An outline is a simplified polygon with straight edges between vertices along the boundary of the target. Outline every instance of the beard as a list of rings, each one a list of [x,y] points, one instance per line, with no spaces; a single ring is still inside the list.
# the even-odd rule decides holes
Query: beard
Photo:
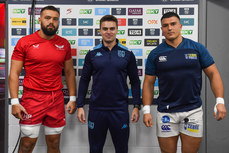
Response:
[[[45,27],[41,21],[41,28],[45,35],[50,36],[51,36],[55,35],[58,29],[58,25],[56,28],[53,24],[49,24],[49,25]],[[48,28],[50,25],[54,27],[55,28]]]

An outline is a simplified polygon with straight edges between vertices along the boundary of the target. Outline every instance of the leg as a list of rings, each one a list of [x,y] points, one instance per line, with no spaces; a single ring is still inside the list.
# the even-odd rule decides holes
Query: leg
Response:
[[[113,111],[109,112],[109,128],[111,135],[112,139],[115,149],[115,153],[128,153],[128,149],[129,131],[129,114],[128,110],[124,111]]]
[[[180,135],[181,137],[182,149],[182,153],[197,153],[200,146],[201,140],[203,138],[199,137],[192,137],[181,133]]]
[[[37,138],[22,137],[20,141],[19,152],[20,153],[32,153],[33,150],[35,146],[37,139]]]
[[[59,145],[60,141],[60,134],[55,134],[57,135],[46,135],[47,150],[47,153],[60,153]]]
[[[103,111],[97,111],[89,110],[88,123],[88,134],[90,149],[90,153],[102,153],[103,151],[103,147],[106,139],[107,131],[108,130],[106,118],[107,114],[107,112]]]
[[[177,146],[178,136],[174,136],[172,137],[158,137],[158,139],[160,147],[162,153],[176,153],[177,149]]]

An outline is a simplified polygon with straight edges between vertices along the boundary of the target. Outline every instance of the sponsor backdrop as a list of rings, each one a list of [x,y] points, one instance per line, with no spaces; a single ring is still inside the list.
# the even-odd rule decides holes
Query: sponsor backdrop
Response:
[[[122,44],[132,50],[136,57],[136,61],[138,66],[138,71],[142,87],[144,75],[144,70],[148,54],[164,40],[160,27],[160,19],[163,14],[170,11],[174,11],[180,15],[183,26],[182,35],[185,37],[198,41],[198,2],[195,0],[156,0],[158,1],[143,0],[139,2],[123,0],[93,0],[77,1],[65,0],[63,5],[54,3],[55,5],[60,11],[60,24],[57,34],[67,39],[71,45],[72,49],[72,55],[74,62],[74,66],[76,74],[77,83],[79,82],[84,62],[84,58],[88,51],[101,42],[101,36],[99,32],[99,21],[101,17],[108,14],[112,14],[118,18],[118,24],[119,28],[117,37]],[[30,34],[29,22],[31,11],[30,3],[22,1],[11,0],[8,9],[9,15],[8,23],[9,21],[9,58],[11,57],[14,47],[19,39],[23,36]],[[35,31],[40,28],[38,20],[41,8],[47,5],[53,4],[50,1],[44,0],[38,2],[41,4],[36,4],[35,11]],[[20,77],[20,86],[19,95],[22,96],[22,88],[23,78],[25,74],[23,70]],[[69,93],[66,89],[66,82],[63,76],[64,92],[66,99]],[[155,98],[158,98],[158,81],[155,84]],[[88,98],[90,95],[90,87],[87,96]],[[129,95],[131,96],[131,91]]]
[[[169,11],[175,11],[180,15],[183,26],[182,35],[193,40],[198,41],[198,0],[130,0],[67,0],[63,1],[49,0],[39,0],[35,6],[35,31],[40,29],[38,21],[41,8],[45,6],[54,4],[60,11],[60,22],[57,34],[67,39],[71,45],[72,51],[72,56],[78,85],[82,70],[85,56],[90,49],[102,42],[99,30],[99,21],[101,17],[108,14],[112,14],[118,18],[118,22],[119,28],[117,37],[122,44],[132,50],[136,57],[136,62],[138,66],[138,72],[141,82],[142,87],[144,77],[146,60],[151,50],[157,47],[160,43],[164,41],[164,37],[160,28],[160,19],[163,14]],[[8,42],[9,64],[12,52],[18,40],[24,36],[30,34],[30,28],[31,0],[8,0]],[[62,139],[61,146],[62,152],[80,152],[84,153],[88,152],[87,125],[83,125],[76,121],[76,115],[71,116],[66,114],[67,125],[61,139]],[[129,149],[131,153],[144,152],[160,152],[156,137],[156,127],[146,128],[141,120],[136,124],[130,123],[130,133]],[[18,121],[9,113],[9,151],[12,152],[17,140],[19,129]],[[46,152],[46,145],[42,129],[34,153],[39,152]],[[111,138],[108,134],[108,138],[104,149],[106,153],[113,153]],[[20,77],[19,99],[23,92],[23,79],[26,71],[22,70]],[[63,71],[63,82],[64,86],[63,90],[67,103],[68,97],[68,92]],[[156,80],[154,98],[158,98],[158,82]],[[152,106],[153,121],[155,124],[156,106]],[[90,85],[87,95],[88,99],[91,93]],[[12,111],[9,105],[9,112]],[[129,95],[131,99],[131,91]],[[88,106],[85,106],[87,111]],[[76,135],[75,138],[71,136]]]

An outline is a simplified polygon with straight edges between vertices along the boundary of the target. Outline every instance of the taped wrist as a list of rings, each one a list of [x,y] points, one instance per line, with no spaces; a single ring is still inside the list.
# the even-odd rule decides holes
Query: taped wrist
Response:
[[[145,105],[142,110],[143,110],[143,114],[151,113],[150,112],[150,105]]]

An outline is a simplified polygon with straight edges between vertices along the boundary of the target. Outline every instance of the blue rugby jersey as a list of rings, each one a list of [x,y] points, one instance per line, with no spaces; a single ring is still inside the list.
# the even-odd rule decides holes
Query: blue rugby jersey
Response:
[[[158,47],[151,51],[148,57],[146,66],[145,70],[145,74],[159,77],[158,78],[159,84],[158,111],[161,112],[183,112],[192,110],[201,106],[202,102],[200,96],[201,89],[202,85],[202,69],[206,68],[215,63],[213,59],[206,48],[202,44],[198,43],[184,37],[183,40],[179,46],[175,48],[169,45],[165,42],[161,43]]]
[[[127,84],[127,76],[129,76],[133,98],[133,104],[140,104],[140,81],[138,76],[138,72],[136,62],[135,55],[124,46],[120,44],[117,39],[117,44],[113,47],[111,51],[106,47],[102,44],[98,45],[91,51],[89,51],[85,58],[85,60],[79,85],[78,94],[77,107],[83,107],[89,83],[92,75],[93,81],[91,95],[90,99],[89,108],[95,110],[122,110],[128,108],[128,100],[129,90]]]

